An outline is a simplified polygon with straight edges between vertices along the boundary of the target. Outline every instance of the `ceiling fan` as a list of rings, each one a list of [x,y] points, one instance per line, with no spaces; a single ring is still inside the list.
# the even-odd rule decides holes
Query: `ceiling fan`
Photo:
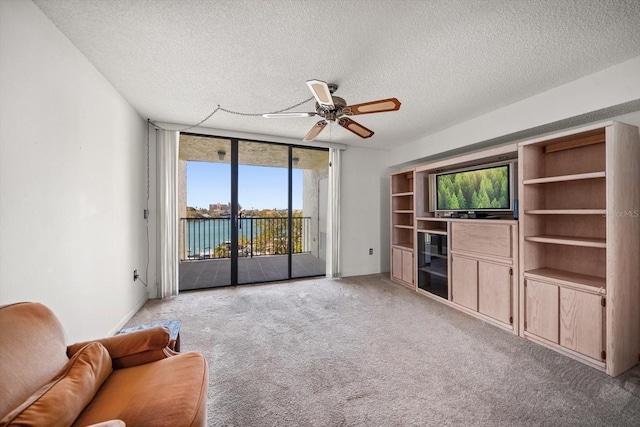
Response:
[[[310,80],[306,82],[316,100],[316,112],[296,112],[266,113],[261,116],[268,118],[306,117],[319,116],[323,118],[315,124],[303,139],[303,141],[313,141],[327,125],[329,121],[336,122],[341,126],[350,131],[363,138],[368,138],[372,136],[374,132],[360,124],[345,116],[350,116],[399,110],[401,103],[395,98],[390,98],[358,104],[348,105],[344,99],[333,95],[339,86],[335,84],[317,80]]]

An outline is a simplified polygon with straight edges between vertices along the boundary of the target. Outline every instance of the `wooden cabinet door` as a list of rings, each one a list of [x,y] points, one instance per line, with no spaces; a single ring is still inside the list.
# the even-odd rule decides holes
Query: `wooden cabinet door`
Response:
[[[414,267],[413,256],[413,252],[404,250],[402,256],[402,280],[408,283],[413,284],[413,275]]]
[[[399,280],[402,280],[402,256],[403,250],[396,248],[392,248],[392,264],[391,268],[392,272],[392,278]]]
[[[478,310],[478,261],[462,257],[452,256],[452,280],[451,284],[452,288],[452,301],[473,310]]]
[[[495,319],[507,324],[511,323],[510,319],[512,314],[512,280],[511,267],[497,264],[480,261],[478,265],[478,311]]]
[[[559,343],[559,290],[558,286],[527,279],[525,290],[525,331],[543,338],[555,343]]]
[[[456,251],[475,252],[481,254],[507,258],[512,257],[512,245],[511,226],[504,224],[481,224],[454,222],[452,225],[452,250]]]
[[[601,304],[602,296],[587,293],[565,288],[560,288],[560,344],[566,347],[598,360],[602,360],[601,353],[604,349],[603,340],[603,308]]]
[[[413,274],[414,267],[413,260],[413,252],[409,250],[405,250],[398,248],[392,248],[392,267],[391,265],[392,278],[411,284],[413,284]]]

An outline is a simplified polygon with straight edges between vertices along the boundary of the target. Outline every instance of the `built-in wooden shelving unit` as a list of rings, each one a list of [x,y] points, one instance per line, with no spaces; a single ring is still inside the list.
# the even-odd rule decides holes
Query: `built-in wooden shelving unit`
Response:
[[[414,285],[414,169],[396,173],[391,176],[391,229],[392,251],[391,261],[392,271],[392,278],[398,282],[413,289]]]
[[[640,138],[637,127],[614,122],[608,122],[434,161],[391,175],[391,219],[392,279],[426,296],[615,376],[636,365],[640,357],[640,180]],[[452,218],[434,208],[435,174],[501,162],[512,161],[517,174],[517,190],[513,197],[519,201],[517,216],[502,212],[498,219]]]
[[[639,209],[640,199],[638,192],[640,145],[637,128],[612,122],[601,126],[594,126],[524,142],[519,146],[520,218],[520,265],[522,272],[520,281],[521,335],[615,376],[635,365],[640,355],[640,316],[636,313],[640,300],[639,269],[638,265],[640,242],[638,219],[631,216]]]

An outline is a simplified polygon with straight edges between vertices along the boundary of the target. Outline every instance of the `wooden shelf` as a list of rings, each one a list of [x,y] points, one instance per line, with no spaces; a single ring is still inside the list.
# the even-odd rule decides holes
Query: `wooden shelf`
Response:
[[[418,229],[417,232],[429,233],[430,234],[442,235],[446,236],[447,235],[447,231],[446,230],[430,229]]]
[[[599,238],[581,238],[565,236],[547,235],[539,235],[535,236],[525,236],[524,241],[543,243],[573,246],[601,248],[606,248],[606,240]]]
[[[534,210],[525,210],[525,214],[536,215],[606,215],[606,209],[536,209]]]
[[[402,243],[397,243],[392,245],[392,247],[395,247],[407,250],[409,250],[413,251],[413,244],[411,243],[406,242]]]
[[[412,192],[405,192],[401,193],[395,193],[390,196],[394,197],[409,196],[413,196],[414,193]]]
[[[434,254],[430,252],[426,251],[419,251],[420,255],[428,254],[433,258],[448,259],[448,256],[445,254]]]
[[[604,278],[582,274],[547,268],[541,268],[523,272],[525,278],[541,280],[550,280],[561,285],[582,289],[583,290],[600,294],[606,294],[606,281]]]
[[[413,214],[413,210],[394,210],[393,213],[402,214]]]
[[[431,217],[416,217],[417,220],[424,221],[445,222],[450,220],[450,218]]]
[[[604,178],[607,174],[603,171],[601,172],[594,172],[578,174],[567,175],[548,177],[537,178],[524,180],[521,182],[525,185],[542,184],[546,183],[561,182],[581,180],[589,179]]]
[[[395,228],[407,229],[412,230],[413,228],[413,226],[411,225],[394,225]]]
[[[423,268],[418,268],[419,271],[422,271],[436,276],[441,277],[446,279],[448,277],[446,273],[442,273],[438,272],[433,269],[426,267],[421,267]]]

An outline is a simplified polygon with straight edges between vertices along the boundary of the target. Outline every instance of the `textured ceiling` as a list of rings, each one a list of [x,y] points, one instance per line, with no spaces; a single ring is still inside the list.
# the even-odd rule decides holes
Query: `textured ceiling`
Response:
[[[365,141],[336,125],[326,128],[317,140],[382,149],[392,148],[640,55],[640,0],[396,0],[353,0],[349,1],[315,0],[34,0],[40,8],[115,87],[143,117],[162,122],[196,124],[218,107],[249,113],[269,112],[285,108],[311,97],[305,80],[318,79],[339,84],[337,94],[352,104],[396,96],[403,103],[399,111],[354,117],[376,134]],[[220,111],[202,125],[207,127],[301,139],[319,118],[266,119],[261,117],[239,116]],[[294,111],[314,111],[311,100]]]

